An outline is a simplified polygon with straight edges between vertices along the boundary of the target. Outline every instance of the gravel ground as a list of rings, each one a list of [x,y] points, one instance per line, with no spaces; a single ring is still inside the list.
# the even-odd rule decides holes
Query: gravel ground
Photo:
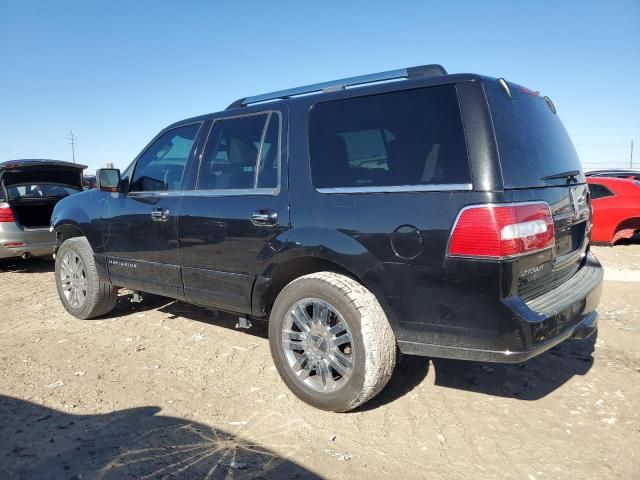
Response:
[[[125,293],[108,319],[79,321],[67,314],[58,301],[50,261],[0,262],[0,469],[3,478],[311,478],[548,479],[640,478],[640,245],[593,248],[607,269],[598,338],[568,342],[523,365],[501,365],[402,357],[389,387],[379,396],[354,413],[335,414],[318,411],[296,400],[279,379],[270,358],[265,325],[256,325],[247,332],[235,330],[233,317],[159,297],[147,297],[142,304],[132,304]]]

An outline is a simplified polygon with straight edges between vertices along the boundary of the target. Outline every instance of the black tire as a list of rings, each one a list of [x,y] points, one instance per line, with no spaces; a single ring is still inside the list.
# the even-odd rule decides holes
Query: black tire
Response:
[[[81,319],[89,319],[105,315],[112,311],[116,304],[118,288],[100,280],[97,270],[91,246],[85,237],[74,237],[64,241],[58,250],[55,263],[55,274],[57,290],[61,301],[66,310],[72,315]],[[68,253],[77,255],[82,262],[83,268],[81,277],[86,280],[86,287],[81,290],[86,294],[81,304],[75,305],[66,297],[62,282],[63,262]]]
[[[337,412],[349,411],[364,403],[379,393],[391,378],[396,363],[396,340],[385,314],[375,296],[356,280],[343,275],[331,272],[319,272],[300,277],[287,285],[278,295],[270,315],[269,326],[269,338],[271,353],[278,372],[289,389],[304,402],[320,409]],[[308,299],[317,299],[327,304],[337,312],[348,326],[354,349],[349,351],[352,369],[340,388],[333,391],[318,391],[311,388],[296,374],[283,345],[283,329],[288,328],[285,323],[293,308]],[[300,352],[293,352],[300,360]],[[318,369],[310,375],[318,375]]]

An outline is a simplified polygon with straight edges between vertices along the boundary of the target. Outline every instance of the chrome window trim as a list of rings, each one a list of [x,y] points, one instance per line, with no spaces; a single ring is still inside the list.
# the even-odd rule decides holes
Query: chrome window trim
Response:
[[[340,193],[347,194],[370,193],[394,193],[411,192],[466,191],[472,191],[474,186],[470,183],[464,183],[462,184],[442,184],[420,185],[379,186],[345,187],[316,188],[317,192],[325,194],[333,194]]]
[[[182,191],[183,196],[188,197],[215,197],[238,196],[254,196],[259,195],[276,196],[280,193],[280,188],[248,188],[244,189],[217,189],[195,190]]]
[[[172,190],[170,191],[158,190],[156,191],[131,191],[126,194],[127,197],[135,198],[146,197],[177,197],[182,196],[183,190]]]
[[[248,188],[244,189],[218,189],[196,190],[155,191],[131,192],[126,196],[139,198],[142,197],[197,197],[201,196],[210,197],[239,196],[251,196],[260,195],[277,196],[280,192],[280,188]]]

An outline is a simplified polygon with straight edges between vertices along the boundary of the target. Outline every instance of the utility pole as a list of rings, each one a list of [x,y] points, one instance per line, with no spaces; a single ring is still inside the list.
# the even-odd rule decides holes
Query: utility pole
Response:
[[[631,140],[630,145],[630,169],[633,169],[633,152],[634,142],[635,141]]]
[[[72,149],[72,153],[73,163],[76,163],[75,154],[76,138],[72,130],[71,129],[68,137],[69,143],[70,144]]]

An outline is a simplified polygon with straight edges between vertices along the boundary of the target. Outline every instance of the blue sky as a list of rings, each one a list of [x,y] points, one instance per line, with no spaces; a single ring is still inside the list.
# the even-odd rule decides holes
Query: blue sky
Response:
[[[236,98],[330,79],[429,63],[441,63],[451,72],[471,72],[504,77],[551,96],[572,137],[585,167],[628,165],[630,140],[635,140],[635,160],[640,167],[640,1],[460,1],[452,2],[330,1],[314,2],[170,1],[0,1],[0,160],[30,157],[72,159],[66,135],[72,128],[78,138],[77,159],[94,169],[110,161],[122,169],[163,126],[183,118],[222,109]]]

